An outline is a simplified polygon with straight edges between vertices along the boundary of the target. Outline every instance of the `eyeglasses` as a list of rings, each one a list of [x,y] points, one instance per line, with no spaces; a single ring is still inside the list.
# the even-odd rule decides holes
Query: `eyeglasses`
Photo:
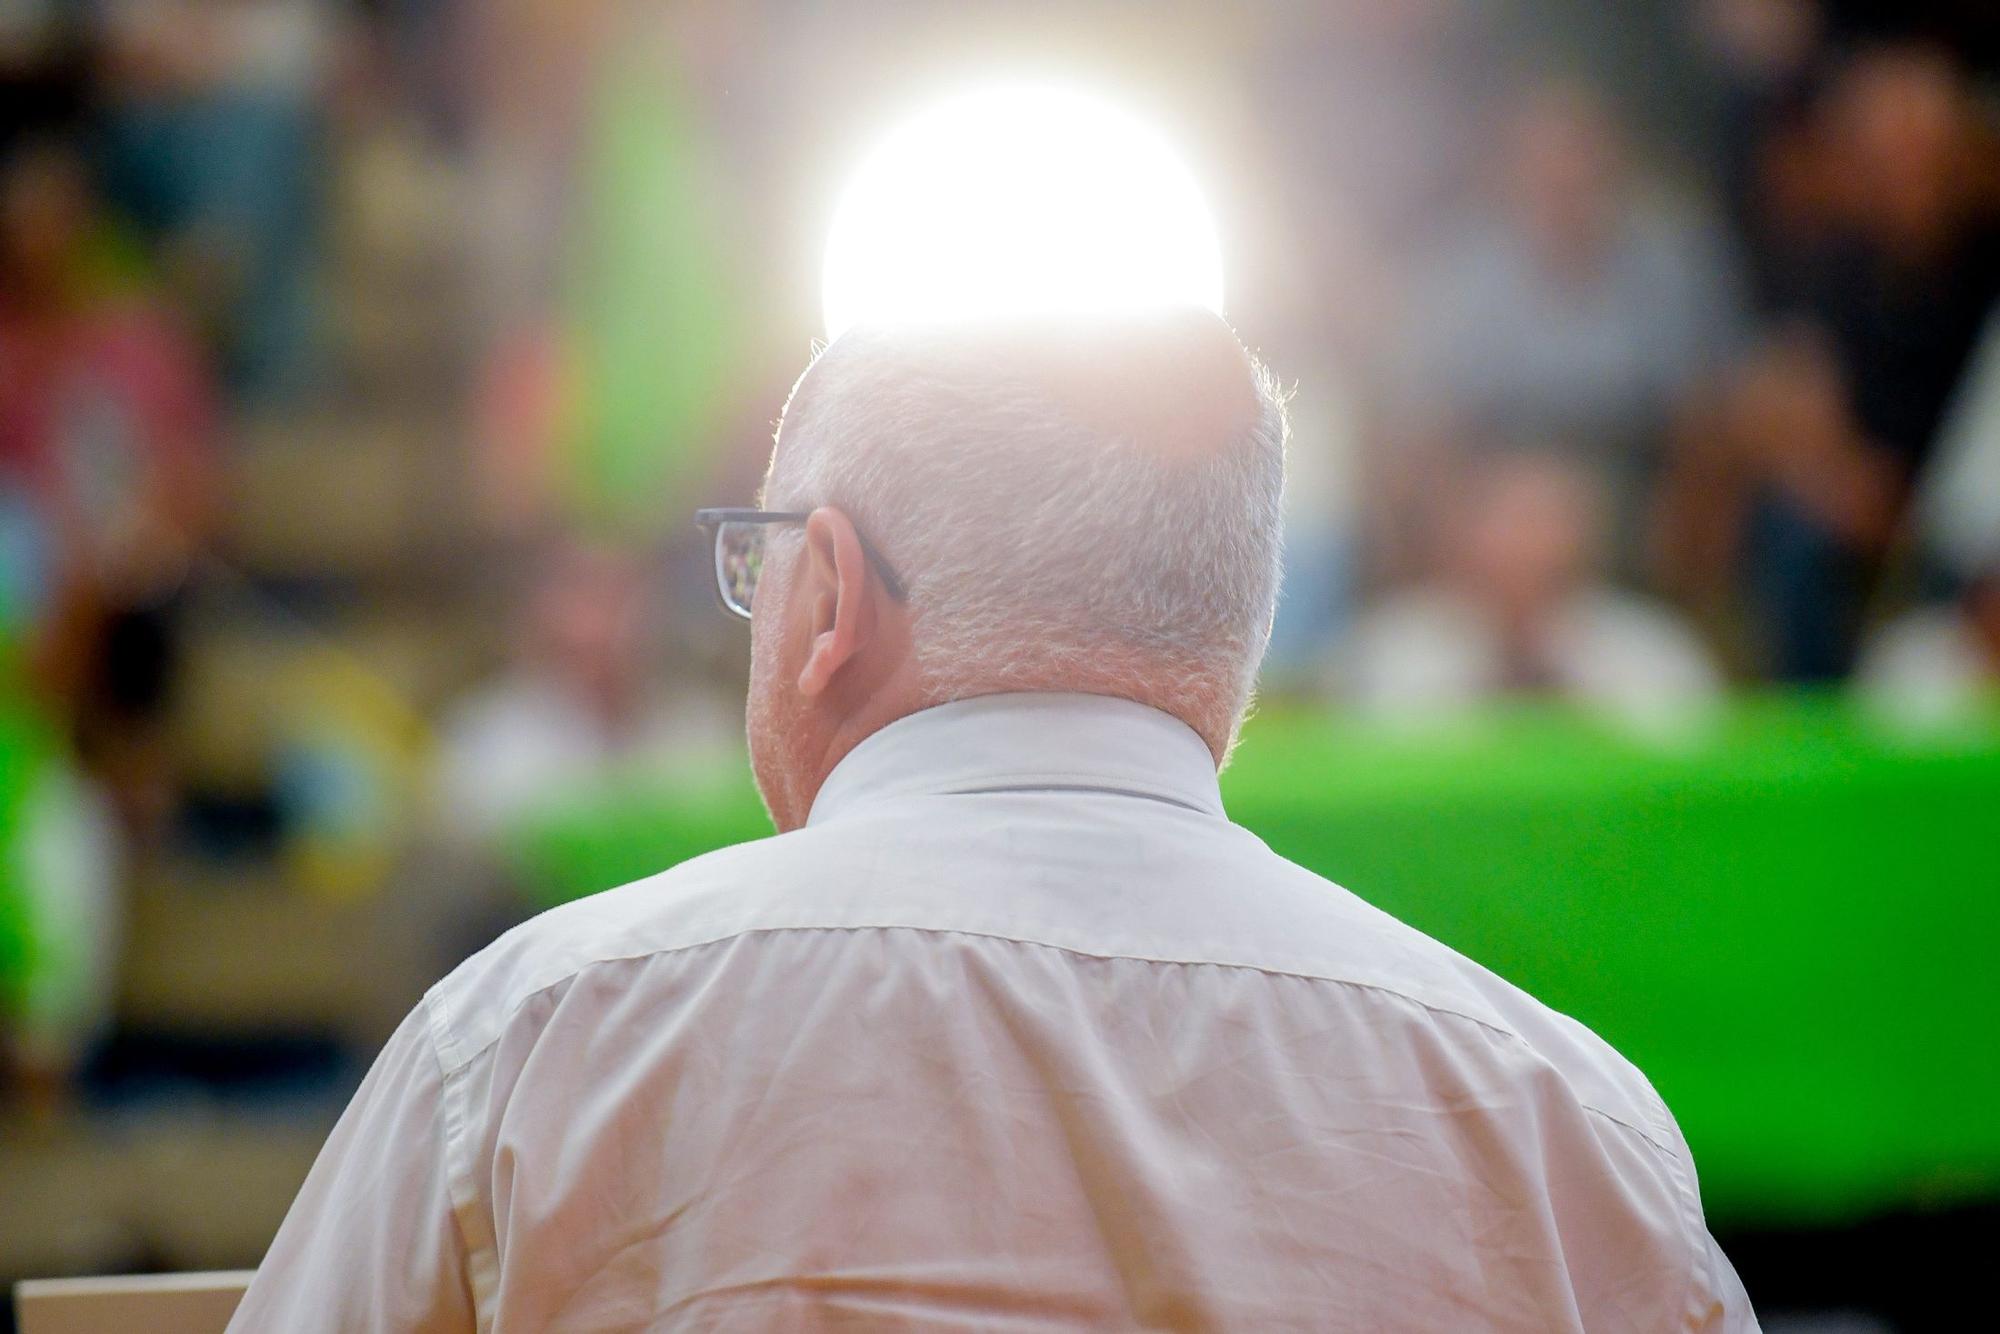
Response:
[[[695,522],[712,535],[717,598],[727,612],[746,620],[751,618],[755,592],[763,566],[766,537],[771,526],[802,524],[810,517],[810,511],[768,511],[744,508],[703,508],[695,513]],[[864,554],[891,597],[900,602],[906,597],[905,585],[865,537],[859,540]]]

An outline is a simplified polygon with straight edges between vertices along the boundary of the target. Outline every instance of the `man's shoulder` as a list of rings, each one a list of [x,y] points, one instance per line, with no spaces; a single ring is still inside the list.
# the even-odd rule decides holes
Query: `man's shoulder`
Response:
[[[1026,872],[996,893],[986,874],[1002,855],[1022,859],[1033,829],[1019,821],[992,846],[959,827],[907,810],[828,823],[712,852],[645,879],[550,910],[501,937],[433,988],[429,1000],[440,1059],[450,1071],[497,1041],[526,1002],[604,964],[688,951],[756,932],[822,929],[898,930],[934,939],[957,935],[1072,954],[1293,975],[1323,984],[1329,1005],[1359,990],[1396,996],[1411,1025],[1432,1040],[1471,1046],[1498,1035],[1523,1058],[1552,1070],[1584,1105],[1633,1128],[1664,1148],[1672,1142],[1664,1111],[1643,1076],[1582,1023],[1558,1013],[1484,968],[1305,867],[1278,856],[1241,828],[1213,825],[1179,845],[1173,825],[1148,825],[1151,845],[1129,872],[1107,852],[1087,897]],[[904,956],[922,952],[913,938]]]
[[[726,939],[759,926],[762,909],[798,886],[797,871],[812,864],[812,846],[824,841],[814,831],[803,830],[717,849],[636,881],[552,908],[517,926],[469,958],[431,988],[426,998],[440,1059],[449,1072],[492,1044],[522,1005],[536,995],[564,986],[582,971],[604,963],[688,949]]]
[[[1659,1149],[1672,1153],[1678,1138],[1663,1102],[1640,1070],[1585,1023],[1550,1006],[1450,946],[1362,900],[1306,868],[1283,861],[1306,884],[1338,896],[1345,906],[1342,943],[1321,974],[1333,981],[1389,993],[1403,1000],[1410,1022],[1446,1043],[1470,1046],[1476,1030],[1497,1039],[1530,1066],[1553,1073],[1579,1105],[1637,1132]]]

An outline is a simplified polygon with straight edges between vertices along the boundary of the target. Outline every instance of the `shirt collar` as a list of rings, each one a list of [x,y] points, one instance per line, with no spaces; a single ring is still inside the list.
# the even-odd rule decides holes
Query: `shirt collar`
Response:
[[[1081,790],[1115,792],[1163,801],[1219,817],[1224,815],[1213,757],[1205,742],[1184,722],[1160,710],[1123,698],[1073,693],[1012,693],[983,696],[934,706],[897,720],[866,738],[835,766],[813,803],[807,824],[822,823],[880,798],[1012,790]]]

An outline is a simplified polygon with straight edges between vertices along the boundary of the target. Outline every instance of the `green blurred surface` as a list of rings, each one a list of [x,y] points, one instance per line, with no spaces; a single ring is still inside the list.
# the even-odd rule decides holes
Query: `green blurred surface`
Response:
[[[0,1027],[10,1026],[23,1018],[42,974],[56,956],[58,942],[45,939],[26,850],[29,831],[26,825],[32,796],[56,752],[51,730],[40,716],[4,687],[0,687]]]
[[[1506,711],[1414,736],[1304,712],[1269,711],[1254,722],[1223,784],[1232,815],[1271,844],[1591,1025],[1647,1072],[1675,1111],[1696,1153],[1711,1216],[1729,1221],[1832,1221],[1885,1207],[2000,1196],[2000,709],[1924,735],[1895,732],[1834,697],[1741,700],[1699,732],[1659,745],[1562,711]],[[769,831],[742,765],[717,765],[703,777],[574,802],[523,829],[517,847],[523,872],[548,902],[638,877],[708,849]]]
[[[1998,1195],[2000,1188],[2000,733],[1993,717],[1923,741],[1884,732],[1836,700],[1746,701],[1700,740],[1665,751],[1561,715],[1522,713],[1416,743],[1309,719],[1268,720],[1227,782],[1231,812],[1283,854],[1313,867],[1596,1029],[1642,1068],[1674,1109],[1695,1152],[1711,1216],[1734,1221],[1830,1221],[1883,1207]]]
[[[566,477],[569,503],[585,522],[615,532],[647,531],[663,513],[678,516],[698,503],[690,489],[706,478],[729,407],[726,389],[741,380],[742,331],[733,314],[742,304],[724,172],[695,113],[696,103],[682,76],[635,48],[615,55],[593,98],[580,171],[579,226],[568,257],[563,305],[577,397]]]

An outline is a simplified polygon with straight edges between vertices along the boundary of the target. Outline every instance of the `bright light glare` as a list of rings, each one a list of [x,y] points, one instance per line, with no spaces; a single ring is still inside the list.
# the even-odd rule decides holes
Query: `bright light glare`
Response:
[[[990,88],[947,101],[899,129],[864,162],[837,208],[824,258],[823,305],[829,338],[858,321],[950,320],[1000,314],[1091,312],[1193,305],[1221,311],[1221,258],[1216,229],[1194,178],[1161,137],[1120,109],[1079,91],[1047,86]]]

